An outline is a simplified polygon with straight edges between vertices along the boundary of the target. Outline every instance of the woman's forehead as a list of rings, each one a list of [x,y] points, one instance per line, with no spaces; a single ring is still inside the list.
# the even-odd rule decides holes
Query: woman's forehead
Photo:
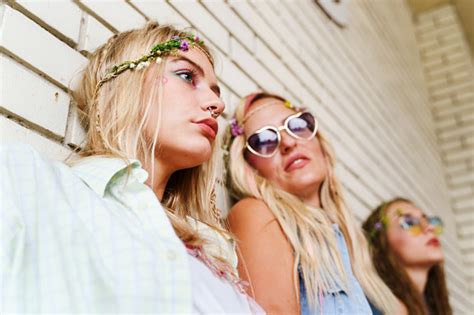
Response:
[[[286,107],[284,102],[280,100],[272,98],[264,98],[266,99],[259,100],[253,103],[249,109],[247,114],[245,117],[245,125],[253,129],[257,129],[263,126],[270,125],[276,126],[280,126],[284,121],[287,117],[295,113],[294,111]]]
[[[408,214],[416,216],[420,216],[424,215],[423,211],[411,203],[403,201],[400,201],[396,202],[391,205],[390,206],[387,211],[389,214],[393,214],[399,212],[397,211],[401,211],[403,215],[404,214]]]

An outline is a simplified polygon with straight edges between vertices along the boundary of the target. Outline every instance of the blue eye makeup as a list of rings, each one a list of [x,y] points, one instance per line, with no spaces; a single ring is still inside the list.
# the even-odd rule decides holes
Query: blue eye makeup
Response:
[[[196,83],[197,75],[197,71],[193,69],[192,70],[184,69],[183,70],[179,70],[174,72],[175,75],[179,77],[184,81],[190,84],[194,84],[193,85]]]

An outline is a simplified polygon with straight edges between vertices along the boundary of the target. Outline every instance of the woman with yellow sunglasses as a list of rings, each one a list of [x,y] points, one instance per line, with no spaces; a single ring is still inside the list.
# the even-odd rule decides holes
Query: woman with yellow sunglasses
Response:
[[[443,224],[440,218],[436,216],[428,216],[411,201],[401,198],[396,198],[380,205],[368,218],[363,225],[369,240],[374,264],[380,276],[387,284],[398,299],[405,314],[415,315],[436,314],[452,314],[449,302],[443,266],[444,256],[438,236],[443,232]]]

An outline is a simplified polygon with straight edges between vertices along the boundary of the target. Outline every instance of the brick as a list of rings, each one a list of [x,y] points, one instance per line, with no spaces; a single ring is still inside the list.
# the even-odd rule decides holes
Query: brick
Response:
[[[160,0],[156,1],[131,0],[131,3],[135,6],[142,12],[146,14],[149,18],[157,21],[161,25],[165,24],[169,24],[174,25],[179,28],[185,28],[190,26],[190,23],[177,11],[169,4],[165,1]]]
[[[447,96],[438,98],[437,98],[431,102],[433,107],[437,108],[435,109],[444,108],[448,108],[454,105],[454,97],[450,95]],[[438,120],[442,120],[447,118],[445,117],[441,119]]]
[[[451,174],[457,173],[457,172],[461,171],[463,172],[468,171],[468,164],[463,161],[458,161],[458,163],[449,164],[445,165],[448,175]]]
[[[268,25],[248,2],[244,1],[236,0],[231,0],[227,2],[237,13],[240,17],[245,17],[245,21],[249,24],[250,28],[254,30],[260,38],[264,41],[271,47],[278,47],[282,45],[280,40],[272,28],[268,26]],[[278,51],[274,51],[281,57],[282,55]]]
[[[462,150],[454,151],[449,151],[445,156],[445,161],[447,165],[457,164],[462,163],[467,160],[470,159],[470,160],[474,160],[474,150],[470,149],[460,149]],[[455,173],[451,172],[449,173],[455,175],[453,174]]]
[[[280,81],[283,81],[287,88],[291,89],[293,93],[299,94],[304,92],[302,90],[303,88],[299,80],[291,71],[277,55],[272,51],[268,47],[262,40],[258,39],[256,41],[256,48],[255,55],[258,60],[267,66],[268,69],[271,69],[275,76],[275,77],[280,78]]]
[[[445,76],[449,74],[455,73],[462,70],[466,68],[467,67],[463,64],[449,64],[442,67],[440,67],[432,69],[426,69],[425,73],[428,80],[439,77],[440,76]]]
[[[448,84],[449,82],[447,74],[442,76],[438,77],[434,79],[429,80],[425,80],[427,81],[427,85],[430,87],[436,86],[440,84]]]
[[[436,39],[431,39],[433,40],[428,40],[423,42],[419,42],[417,43],[418,47],[419,50],[422,54],[427,51],[436,50],[442,47]]]
[[[474,132],[474,125],[465,125],[467,126],[460,127],[452,130],[444,131],[439,133],[439,139],[443,141],[451,138],[469,134]]]
[[[244,71],[248,74],[248,76],[253,78],[264,90],[269,91],[276,93],[283,90],[283,86],[279,82],[275,80],[271,73],[266,69],[257,61],[253,55],[252,55],[241,45],[233,38],[231,38],[231,49],[230,54],[235,63],[239,64]]]
[[[450,189],[450,195],[453,200],[462,200],[467,198],[474,197],[474,191],[471,187],[467,186],[462,186],[464,187],[459,187],[454,189]],[[473,215],[474,217],[474,212]]]
[[[169,3],[190,21],[193,26],[203,32],[208,38],[212,40],[214,44],[220,48],[223,52],[228,53],[229,51],[229,33],[201,4],[195,1],[184,1],[174,0]]]
[[[82,12],[79,7],[69,0],[61,1],[35,1],[21,0],[17,1],[21,6],[36,16],[47,24],[67,37],[77,43],[79,39],[79,35]]]
[[[255,35],[253,30],[249,28],[242,18],[235,13],[227,3],[221,1],[209,0],[204,0],[202,3],[213,15],[216,19],[218,19],[222,24],[234,37],[238,39],[240,43],[246,47],[249,51],[253,52],[255,49]]]
[[[67,88],[70,81],[86,63],[87,59],[27,18],[18,12],[5,5],[2,35],[0,39],[0,45],[12,52],[12,53],[46,74]],[[18,34],[28,34],[28,40],[18,40]],[[32,53],[31,47],[42,47]]]
[[[460,226],[457,231],[460,238],[465,238],[474,236],[474,226]],[[474,262],[474,253],[466,255],[464,255],[464,258],[469,262]]]
[[[24,143],[30,145],[46,157],[56,160],[65,160],[71,153],[71,151],[62,145],[52,141],[39,134],[20,125],[0,115],[0,132],[2,136],[0,139],[0,144],[15,143]]]
[[[429,33],[433,31],[437,30],[432,19],[431,19],[420,22],[415,25],[416,29],[416,35],[418,35],[418,36],[422,34]]]
[[[448,184],[453,187],[465,185],[470,184],[474,184],[474,172],[471,171],[471,172],[464,173],[464,174],[453,177],[448,177]],[[458,208],[464,208],[462,207],[455,207]]]
[[[1,80],[1,86],[0,103],[11,112],[47,129],[56,134],[63,137],[65,133],[66,122],[69,108],[69,97],[64,91],[11,59],[0,54],[0,62],[2,73],[8,80]]]
[[[453,97],[456,105],[460,105],[466,103],[470,103],[472,109],[474,102],[474,91],[469,87],[471,86],[467,86],[467,87],[457,91],[456,92]]]
[[[474,224],[474,212],[466,212],[468,213],[463,213],[457,214],[453,217],[455,218],[457,223],[472,222],[471,224]],[[474,242],[470,242],[472,247],[474,248]],[[470,197],[474,199],[474,195]],[[474,200],[471,201],[474,203]]]
[[[474,143],[474,135],[472,134],[468,135],[462,137],[462,141],[466,147],[467,146],[472,147],[472,146]]]
[[[472,104],[470,103],[465,103],[463,104],[457,104],[456,106],[452,106],[443,108],[438,108],[434,110],[436,120],[443,119],[447,116],[456,115],[463,115],[472,111]]]
[[[219,75],[219,79],[221,79],[228,86],[233,90],[234,90],[239,97],[242,97],[253,92],[257,90],[256,84],[243,72],[232,62],[227,58],[222,58],[222,74]]]
[[[66,133],[64,143],[68,145],[72,145],[80,147],[83,147],[86,139],[86,132],[81,123],[79,117],[78,113],[75,107],[73,107],[67,121]]]
[[[463,148],[462,144],[461,139],[452,139],[452,140],[445,142],[440,143],[440,147],[443,152],[449,152],[453,150],[459,150]]]
[[[85,37],[80,48],[90,52],[92,52],[107,41],[111,37],[115,34],[114,33],[101,24],[95,18],[91,16],[87,16],[85,19],[86,26]]]
[[[436,123],[436,129],[439,130],[443,131],[444,130],[449,130],[457,126],[458,122],[455,117],[451,116],[452,117],[445,117],[444,119],[440,120]]]
[[[135,9],[124,1],[110,0],[101,1],[89,0],[82,0],[81,3],[99,16],[112,26],[119,31],[124,31],[144,26],[146,21],[144,17],[138,13]],[[113,6],[113,9],[110,8]]]
[[[474,211],[474,195],[473,193],[470,197],[462,200],[458,200],[454,202],[454,207],[458,209],[467,208],[472,208]]]

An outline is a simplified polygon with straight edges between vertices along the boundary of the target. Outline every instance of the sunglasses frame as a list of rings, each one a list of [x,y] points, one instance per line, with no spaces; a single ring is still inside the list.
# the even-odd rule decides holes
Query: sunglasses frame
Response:
[[[413,234],[410,230],[411,227],[415,226],[419,226],[423,232],[424,228],[422,225],[422,222],[423,218],[426,222],[425,223],[425,229],[427,225],[431,225],[432,226],[436,229],[436,227],[441,227],[441,232],[437,233],[435,232],[436,235],[439,235],[443,233],[444,225],[442,219],[438,216],[428,216],[420,218],[414,217],[408,214],[403,214],[399,215],[399,219],[401,219],[399,222],[399,226],[404,230],[408,232],[414,236],[417,236],[422,233],[417,234]],[[408,215],[419,222],[417,224],[410,227],[406,222],[405,219]],[[437,219],[440,223],[439,225],[432,224],[431,221],[433,219]]]
[[[291,115],[287,117],[282,125],[278,127],[270,126],[264,126],[260,128],[253,133],[247,138],[246,143],[246,147],[249,151],[257,156],[265,158],[270,158],[274,156],[278,150],[281,142],[281,135],[280,131],[285,130],[287,134],[297,139],[302,140],[311,140],[316,134],[318,130],[319,126],[318,120],[316,118],[311,112],[307,111],[303,111]],[[277,135],[277,145],[275,149],[271,154],[267,155],[259,153],[250,146],[248,140],[254,135],[265,130],[270,130],[274,131]],[[309,138],[305,138],[301,137],[295,134],[289,129],[288,124],[291,119],[299,117],[304,114],[310,114],[314,118],[315,126],[314,130]]]

